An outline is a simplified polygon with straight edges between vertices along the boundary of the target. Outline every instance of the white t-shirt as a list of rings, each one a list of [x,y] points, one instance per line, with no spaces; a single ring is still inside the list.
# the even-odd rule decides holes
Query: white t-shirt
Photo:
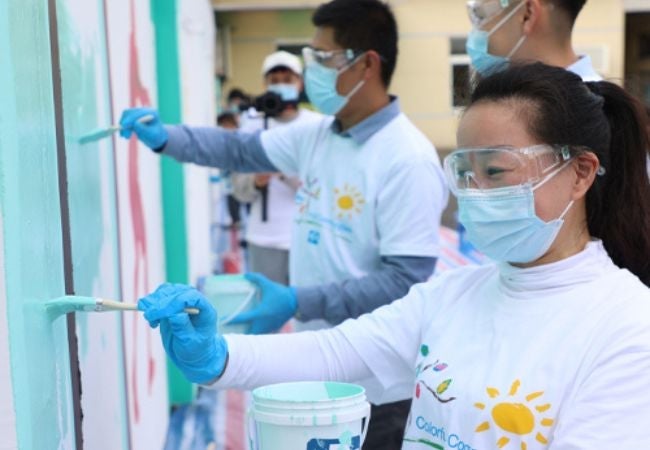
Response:
[[[334,133],[331,128],[333,117],[324,117],[318,122],[285,126],[262,133],[261,140],[269,158],[284,174],[299,176],[302,184],[296,196],[297,208],[293,229],[290,259],[290,277],[294,286],[312,286],[362,277],[379,268],[381,255],[434,257],[438,255],[440,218],[447,201],[448,193],[437,154],[432,143],[401,113],[360,145],[354,139]]]
[[[534,268],[520,269],[505,264],[463,268],[445,273],[427,283],[414,286],[406,297],[353,321],[347,321],[338,327],[376,378],[368,393],[371,401],[382,402],[414,397],[402,448],[412,450],[428,448],[470,450],[519,449],[590,450],[604,448],[650,448],[650,290],[628,271],[616,268],[598,240],[579,254],[559,262]]]
[[[278,175],[273,175],[269,181],[267,193],[267,221],[262,221],[262,199],[259,195],[252,203],[246,226],[245,240],[261,247],[267,247],[285,250],[289,250],[291,242],[291,234],[293,218],[295,213],[295,189],[289,180],[284,180]],[[297,116],[289,122],[282,122],[272,119],[268,121],[268,129],[293,123],[305,123],[318,121],[322,118],[321,114],[305,109],[300,109]],[[239,130],[250,133],[264,129],[264,117],[260,115],[254,117],[247,113],[247,119]]]

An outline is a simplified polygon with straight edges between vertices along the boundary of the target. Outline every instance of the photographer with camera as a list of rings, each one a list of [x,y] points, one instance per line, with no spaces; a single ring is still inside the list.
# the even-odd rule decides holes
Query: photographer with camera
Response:
[[[248,270],[261,273],[271,280],[284,284],[289,284],[289,250],[291,243],[292,220],[295,213],[295,195],[300,181],[296,178],[288,177],[280,173],[259,173],[255,174],[233,173],[231,179],[234,196],[238,201],[251,204],[245,234],[248,253]],[[262,75],[266,92],[254,100],[255,107],[241,113],[244,117],[240,131],[251,133],[290,123],[304,123],[321,120],[322,116],[315,112],[299,107],[298,103],[303,86],[302,75],[302,64],[299,58],[285,51],[277,51],[267,56],[262,65]]]

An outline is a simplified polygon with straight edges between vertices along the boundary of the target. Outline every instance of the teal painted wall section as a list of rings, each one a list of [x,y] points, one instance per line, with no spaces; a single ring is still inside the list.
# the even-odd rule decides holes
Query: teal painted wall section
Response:
[[[79,145],[79,136],[110,125],[111,118],[108,75],[109,71],[104,25],[104,6],[102,0],[58,0],[57,7],[58,39],[62,89],[71,237],[74,291],[78,295],[117,299],[120,295],[115,185],[115,170],[113,158],[113,140],[107,138]],[[121,314],[75,314],[82,388],[81,403],[83,414],[82,428],[85,448],[96,450],[116,450],[129,447],[123,342],[123,327]]]
[[[158,106],[162,120],[166,123],[180,123],[182,119],[181,114],[180,71],[179,65],[177,31],[177,9],[176,0],[150,0],[155,30],[158,91]],[[164,156],[161,161],[166,272],[168,282],[188,283],[188,250],[186,234],[185,212],[184,175],[182,165]],[[192,386],[169,360],[167,366],[169,380],[170,400],[172,404],[186,403],[192,400],[194,394]]]
[[[4,222],[4,253],[10,355],[18,444],[21,449],[75,448],[67,331],[65,319],[50,320],[44,312],[42,302],[64,294],[62,243],[55,136],[55,129],[48,29],[47,2],[31,0],[10,0],[0,2],[0,83],[3,92],[0,104],[0,206]]]

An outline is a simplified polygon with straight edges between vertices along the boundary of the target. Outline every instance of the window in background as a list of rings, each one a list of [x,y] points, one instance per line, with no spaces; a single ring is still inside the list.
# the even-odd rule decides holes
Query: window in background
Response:
[[[460,37],[451,37],[450,42],[451,85],[452,91],[452,107],[456,109],[465,106],[469,97],[473,72],[470,66],[470,59],[466,52],[466,36]]]

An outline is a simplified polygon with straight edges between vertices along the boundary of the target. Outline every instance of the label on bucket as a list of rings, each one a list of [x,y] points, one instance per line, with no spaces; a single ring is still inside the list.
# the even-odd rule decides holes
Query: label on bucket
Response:
[[[348,440],[344,438],[338,439],[311,439],[307,444],[306,450],[338,450],[344,445],[346,449],[355,450],[360,450],[360,443],[361,439],[360,436],[355,436]]]

